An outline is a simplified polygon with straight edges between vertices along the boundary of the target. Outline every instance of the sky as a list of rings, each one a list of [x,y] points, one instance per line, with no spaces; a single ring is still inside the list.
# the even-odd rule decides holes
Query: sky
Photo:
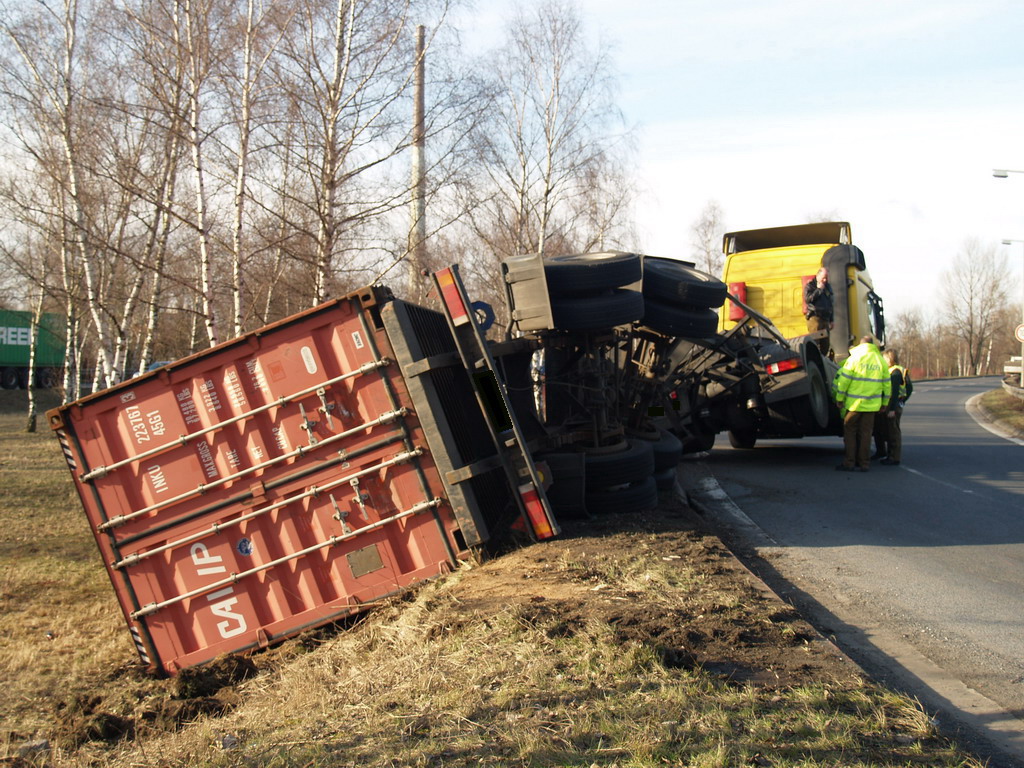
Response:
[[[710,199],[718,203],[729,231],[797,224],[828,214],[851,223],[853,241],[865,251],[868,268],[890,318],[916,307],[927,312],[945,274],[971,237],[1006,254],[1015,297],[1024,289],[1024,243],[1002,246],[1002,239],[1024,239],[1024,173],[994,179],[992,169],[1024,169],[1024,2],[1011,0],[577,0],[589,33],[611,45],[620,85],[619,103],[638,140],[635,178],[641,192],[635,212],[643,251],[652,255],[692,258],[690,228]],[[505,4],[489,1],[487,10],[476,15],[466,31],[493,25]]]

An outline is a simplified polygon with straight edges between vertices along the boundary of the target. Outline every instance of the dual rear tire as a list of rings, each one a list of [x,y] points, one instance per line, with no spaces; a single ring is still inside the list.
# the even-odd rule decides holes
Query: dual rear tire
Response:
[[[675,482],[675,471],[682,454],[682,443],[674,434],[660,430],[656,439],[631,438],[625,441],[626,448],[620,452],[588,454],[586,458],[586,507],[589,514],[628,513],[653,508],[657,504],[659,491],[671,489]]]
[[[623,288],[641,280],[642,272],[640,257],[633,253],[617,252],[571,254],[545,258],[544,267],[555,329],[571,331],[595,331],[628,324],[638,320],[644,315],[644,299],[640,292]]]
[[[725,302],[727,287],[723,282],[683,262],[622,252],[558,255],[545,259],[544,268],[551,304],[554,327],[570,331],[609,328],[642,320],[643,325],[663,335],[688,338],[706,338],[715,334],[718,322],[717,308]]]
[[[710,275],[682,262],[662,258],[646,257],[643,263],[643,290],[645,301],[644,326],[664,335],[687,338],[707,338],[717,333],[718,315],[714,310],[724,303],[727,291],[726,285]]]
[[[638,439],[626,439],[622,451],[594,453],[587,454],[585,467],[586,479],[585,505],[589,514],[631,513],[653,508],[658,503],[658,489],[654,476],[656,465],[656,456],[652,442]]]

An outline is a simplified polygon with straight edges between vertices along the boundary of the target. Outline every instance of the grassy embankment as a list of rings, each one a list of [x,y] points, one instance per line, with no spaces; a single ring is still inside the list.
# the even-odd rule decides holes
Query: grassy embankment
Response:
[[[990,419],[1000,424],[1009,431],[1019,436],[1024,436],[1024,400],[1016,397],[1002,389],[998,389],[989,392],[982,396],[980,403]]]
[[[464,569],[374,613],[354,629],[293,646],[237,687],[228,712],[163,729],[142,716],[156,696],[174,696],[169,681],[149,681],[133,670],[135,656],[57,445],[43,419],[38,434],[24,433],[23,393],[0,392],[0,493],[4,502],[0,533],[0,757],[15,755],[27,740],[47,738],[50,748],[29,759],[53,765],[166,766],[548,766],[960,766],[978,768],[979,763],[939,736],[928,716],[912,701],[853,675],[792,686],[741,684],[694,665],[672,663],[652,642],[622,641],[621,628],[592,620],[568,626],[560,611],[506,609],[484,614],[467,612],[452,584],[476,578],[474,568]],[[643,557],[632,549],[598,561],[569,549],[543,566],[552,575],[627,606],[647,605],[654,616],[685,617],[699,627],[704,616],[736,616],[738,637],[775,622],[770,611],[743,594],[725,591],[713,568],[701,572],[676,556]],[[135,724],[120,741],[101,729],[61,740],[54,729],[70,710],[102,707]],[[786,653],[804,652],[796,638]],[[654,539],[639,535],[627,541],[650,542]]]

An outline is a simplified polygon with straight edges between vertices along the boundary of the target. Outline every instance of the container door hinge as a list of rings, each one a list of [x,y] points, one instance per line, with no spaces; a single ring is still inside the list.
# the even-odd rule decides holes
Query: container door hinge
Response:
[[[329,495],[335,513],[332,517],[340,522],[341,527],[344,534],[348,534],[352,533],[352,528],[347,524],[346,520],[348,516],[348,511],[341,509],[333,494]]]
[[[329,403],[326,396],[326,390],[323,386],[316,390],[316,393],[320,399],[321,403],[321,407],[317,410],[326,416],[326,419],[329,427],[333,432],[334,428],[332,414],[336,407],[335,403]]]
[[[365,502],[370,499],[369,494],[361,491],[359,487],[359,478],[354,478],[349,482],[355,493],[353,500],[359,506],[363,520],[368,522],[369,518]]]
[[[308,436],[310,445],[316,445],[319,441],[313,431],[316,423],[309,419],[302,403],[300,401],[299,406],[302,419],[302,422],[299,427],[306,432]]]

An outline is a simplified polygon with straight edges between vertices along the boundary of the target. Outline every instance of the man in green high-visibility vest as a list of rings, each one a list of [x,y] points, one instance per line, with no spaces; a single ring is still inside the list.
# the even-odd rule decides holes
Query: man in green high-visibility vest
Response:
[[[891,383],[888,365],[871,336],[863,336],[858,345],[854,347],[833,380],[833,395],[844,421],[844,461],[835,468],[841,471],[869,471],[872,436],[876,414],[884,412],[891,396]]]

